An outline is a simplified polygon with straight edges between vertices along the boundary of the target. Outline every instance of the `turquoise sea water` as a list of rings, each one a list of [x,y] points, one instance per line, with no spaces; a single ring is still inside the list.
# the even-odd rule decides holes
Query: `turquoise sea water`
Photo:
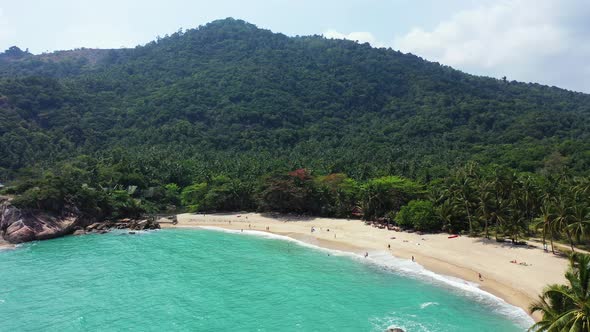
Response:
[[[529,322],[518,310],[484,294],[454,287],[408,269],[368,263],[372,260],[305,247],[293,242],[255,236],[205,230],[164,230],[130,235],[116,233],[65,238],[26,244],[14,250],[0,251],[0,331],[286,331],[382,331],[390,326],[402,327],[407,331],[522,331]]]

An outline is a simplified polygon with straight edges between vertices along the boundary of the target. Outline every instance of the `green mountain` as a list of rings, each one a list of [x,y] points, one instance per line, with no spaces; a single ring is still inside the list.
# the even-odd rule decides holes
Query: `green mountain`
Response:
[[[174,183],[185,186],[199,179],[222,174],[242,178],[254,178],[273,171],[306,167],[317,174],[344,172],[357,180],[394,173],[423,181],[444,176],[452,169],[469,161],[506,166],[520,171],[535,172],[565,167],[577,174],[590,174],[590,95],[539,85],[474,76],[413,55],[343,40],[332,40],[317,36],[291,37],[258,28],[241,20],[224,19],[194,29],[178,32],[136,48],[107,50],[83,49],[35,55],[14,47],[0,55],[0,183],[22,177],[86,156],[123,174],[117,181],[146,188],[156,184]]]

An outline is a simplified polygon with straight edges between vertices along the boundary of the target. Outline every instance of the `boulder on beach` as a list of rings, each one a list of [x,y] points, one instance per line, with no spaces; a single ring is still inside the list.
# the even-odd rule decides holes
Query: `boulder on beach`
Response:
[[[150,219],[143,219],[141,220],[131,220],[128,224],[128,228],[132,230],[147,230],[160,229],[160,226],[158,222],[154,220]]]
[[[41,211],[20,209],[11,204],[10,199],[4,198],[0,200],[0,236],[5,240],[14,244],[38,240],[43,240],[58,237],[72,233],[75,229],[83,227],[81,218],[72,213],[65,213],[61,215],[56,215]]]
[[[96,223],[96,219],[81,217],[75,208],[71,208],[61,214],[54,214],[43,211],[28,209],[21,209],[11,204],[11,199],[0,195],[0,238],[10,243],[14,244],[32,241],[49,239],[71,234],[80,235],[91,233],[106,234],[110,229],[151,230],[160,228],[159,223],[152,219],[143,219],[139,220],[131,219],[123,219],[116,221],[108,220]]]
[[[72,235],[76,235],[74,236],[80,235],[84,235],[86,234],[85,230],[81,229],[77,229],[79,230],[75,230]]]

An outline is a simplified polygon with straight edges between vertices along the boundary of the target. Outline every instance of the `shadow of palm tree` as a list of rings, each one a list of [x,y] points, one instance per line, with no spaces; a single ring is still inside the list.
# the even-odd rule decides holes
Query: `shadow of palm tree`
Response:
[[[271,218],[286,222],[295,222],[295,221],[299,222],[303,221],[306,222],[315,220],[318,217],[300,214],[285,213],[269,212],[264,212],[260,215],[267,218]]]
[[[522,244],[518,243],[518,244],[513,243],[510,241],[501,242],[494,239],[480,238],[478,238],[474,240],[474,242],[479,243],[486,245],[494,245],[499,246],[503,248],[507,248],[511,249],[515,248],[534,249],[538,249],[538,247],[534,245],[526,244]]]

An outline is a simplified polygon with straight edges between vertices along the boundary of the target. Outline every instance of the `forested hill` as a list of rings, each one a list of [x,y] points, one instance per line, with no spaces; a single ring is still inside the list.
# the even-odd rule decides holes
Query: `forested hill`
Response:
[[[83,49],[35,56],[14,46],[0,56],[0,182],[32,174],[86,155],[135,178],[121,181],[142,186],[166,183],[187,185],[198,179],[222,174],[243,178],[253,178],[269,172],[305,167],[317,174],[344,172],[357,179],[396,174],[425,181],[446,175],[450,169],[470,161],[507,166],[520,171],[539,172],[564,167],[575,173],[587,174],[590,167],[590,95],[539,85],[473,76],[413,55],[343,40],[330,40],[320,36],[290,37],[264,30],[240,20],[224,19],[194,29],[178,32],[132,49],[103,50]]]

